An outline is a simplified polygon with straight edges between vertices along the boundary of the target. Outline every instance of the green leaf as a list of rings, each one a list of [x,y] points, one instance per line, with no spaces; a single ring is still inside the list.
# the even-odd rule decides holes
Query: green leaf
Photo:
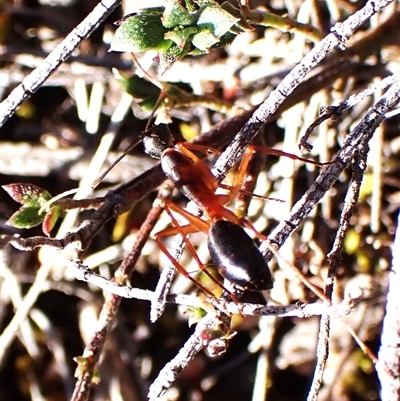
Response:
[[[116,31],[110,45],[110,51],[125,52],[132,52],[132,53],[150,50],[166,50],[171,46],[172,42],[164,39],[164,34],[169,31],[162,25],[161,18],[164,11],[164,7],[156,7],[142,10],[136,14],[125,17],[120,24],[120,26]]]
[[[206,315],[206,311],[204,309],[197,307],[188,307],[186,313],[190,314],[189,315],[188,323],[189,327],[190,327],[195,324],[196,324]]]
[[[231,28],[234,27],[236,22],[240,21],[240,19],[232,15],[214,2],[204,1],[206,2],[202,2],[202,8],[199,12],[199,17],[197,21],[197,25],[199,32],[195,34],[191,40],[193,45],[199,50],[204,53],[210,51],[211,48],[215,48],[226,45],[226,42],[230,43],[236,37],[230,33]],[[225,38],[229,37],[228,42]]]
[[[183,26],[191,26],[194,22],[194,18],[184,7],[180,5],[178,1],[174,0],[167,0],[165,10],[161,19],[162,23],[165,28],[174,28],[180,25]]]
[[[191,41],[194,46],[203,53],[208,52],[209,49],[214,45],[218,44],[219,40],[220,39],[213,35],[212,30],[208,27],[203,27],[200,32],[194,35]]]
[[[22,207],[9,218],[6,224],[13,227],[23,229],[28,229],[36,226],[43,222],[44,214],[38,215],[39,208],[31,207]]]
[[[189,43],[186,43],[185,47],[182,49],[178,47],[178,46],[174,44],[169,47],[166,51],[160,52],[159,56],[160,60],[160,65],[159,69],[161,74],[162,74],[167,70],[177,61],[181,59],[189,53],[190,47]]]
[[[160,95],[161,89],[146,79],[140,77],[136,75],[129,76],[123,75],[116,70],[114,74],[118,82],[124,91],[131,95],[135,100],[142,99],[147,101],[150,100],[156,102]]]
[[[58,206],[54,206],[50,208],[49,212],[47,212],[43,220],[42,227],[43,233],[48,236],[50,236],[50,233],[58,219],[61,213],[61,208]]]
[[[197,28],[193,27],[185,28],[180,27],[176,27],[173,31],[170,31],[165,34],[165,39],[168,39],[172,41],[181,49],[182,49],[187,45],[189,38],[197,32]]]
[[[37,186],[32,184],[18,183],[13,183],[11,184],[3,185],[2,187],[9,195],[12,199],[21,204],[25,207],[31,207],[39,209],[41,207],[48,201],[52,198],[51,194],[45,190]]]
[[[227,11],[223,9],[218,5],[209,5],[200,10],[199,16],[197,22],[197,26],[200,27],[207,26],[216,37],[219,37],[227,33],[240,19],[233,16]]]

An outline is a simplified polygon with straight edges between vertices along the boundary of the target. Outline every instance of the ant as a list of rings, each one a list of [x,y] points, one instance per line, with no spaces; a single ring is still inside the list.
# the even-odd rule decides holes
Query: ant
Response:
[[[246,232],[243,227],[252,230],[256,236],[264,240],[266,237],[256,231],[252,224],[247,219],[239,217],[229,209],[225,205],[241,192],[246,195],[257,196],[246,192],[241,189],[252,154],[257,151],[287,157],[321,166],[332,163],[321,163],[279,150],[262,146],[249,146],[246,150],[232,186],[221,184],[217,181],[210,169],[193,151],[197,151],[207,154],[219,152],[209,147],[183,142],[174,142],[169,129],[163,129],[161,125],[148,129],[149,122],[140,140],[128,148],[99,179],[100,181],[114,165],[132,148],[142,141],[146,153],[153,158],[160,159],[163,172],[187,198],[195,203],[203,213],[206,220],[194,215],[170,201],[164,201],[164,207],[175,227],[165,229],[153,236],[160,248],[178,270],[205,292],[214,297],[212,293],[190,275],[169,253],[160,238],[176,234],[181,234],[191,253],[202,271],[209,276],[211,280],[228,292],[235,301],[233,295],[214,278],[204,267],[192,245],[186,236],[191,233],[199,231],[206,234],[208,248],[211,259],[221,276],[234,285],[244,290],[257,291],[272,289],[272,277],[267,263],[253,240]],[[175,218],[171,211],[178,213],[190,223],[184,226],[180,225]],[[230,190],[229,196],[214,193],[219,187]]]
[[[210,169],[193,151],[198,151],[206,154],[218,152],[214,149],[195,144],[179,142],[174,143],[169,130],[163,130],[159,126],[149,129],[150,123],[160,103],[166,94],[162,91],[148,120],[144,133],[139,140],[128,148],[94,184],[95,187],[113,167],[134,147],[142,140],[146,154],[154,158],[160,159],[163,172],[188,199],[194,202],[203,213],[206,220],[197,217],[170,201],[164,201],[164,208],[171,218],[175,227],[161,231],[155,235],[155,239],[161,249],[180,272],[208,294],[211,293],[194,279],[190,277],[186,270],[171,256],[159,238],[180,233],[186,244],[202,270],[215,282],[225,290],[207,271],[198,258],[194,249],[186,235],[197,231],[204,232],[208,239],[208,249],[213,263],[221,275],[231,283],[245,290],[262,291],[272,288],[272,279],[268,264],[252,239],[246,232],[243,227],[252,230],[256,236],[262,239],[267,238],[257,232],[253,226],[247,219],[240,217],[224,206],[240,192],[246,195],[252,195],[241,189],[252,153],[258,151],[271,154],[284,156],[294,159],[312,163],[320,166],[331,163],[320,163],[278,150],[266,147],[251,146],[247,148],[232,186],[221,184],[217,181]],[[172,211],[176,212],[186,218],[189,224],[182,227],[173,216]],[[220,195],[215,192],[220,187],[230,190],[229,195]],[[147,78],[153,79],[146,73]]]
[[[255,230],[250,222],[245,219],[241,218],[224,206],[239,193],[253,152],[260,151],[281,155],[319,165],[330,164],[317,162],[278,150],[265,147],[249,147],[246,151],[232,186],[220,185],[207,165],[191,151],[198,151],[209,153],[211,149],[198,145],[179,142],[174,144],[170,132],[157,128],[142,138],[145,151],[150,157],[161,159],[161,167],[164,173],[188,199],[192,201],[201,209],[207,220],[202,219],[194,215],[170,201],[164,201],[164,207],[176,227],[161,231],[155,235],[156,242],[162,247],[160,238],[178,233],[182,235],[186,243],[191,246],[185,235],[198,231],[206,233],[209,253],[212,261],[221,275],[231,283],[245,290],[262,291],[272,288],[272,279],[268,265],[252,238],[244,231],[243,226],[252,230],[261,238],[266,239]],[[171,211],[177,212],[189,221],[189,225],[181,226],[177,223]],[[230,195],[219,195],[214,192],[221,186],[230,190]],[[198,261],[202,270],[206,271],[203,265]],[[191,248],[191,252],[195,255],[195,251]],[[187,277],[187,271],[182,273]]]

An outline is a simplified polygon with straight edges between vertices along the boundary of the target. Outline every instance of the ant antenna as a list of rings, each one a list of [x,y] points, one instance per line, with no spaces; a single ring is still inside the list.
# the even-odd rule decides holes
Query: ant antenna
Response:
[[[160,82],[153,78],[141,65],[134,53],[131,53],[132,57],[135,63],[138,67],[143,73],[150,82],[156,86],[161,90],[160,94],[157,100],[149,117],[145,128],[145,132],[147,132],[154,117],[154,115],[162,101],[166,98],[166,94],[167,92],[165,88],[160,84]]]
[[[132,144],[127,147],[123,152],[100,176],[100,177],[95,180],[92,185],[92,189],[96,188],[104,179],[107,175],[127,154],[148,136],[145,134],[151,130],[150,125],[158,108],[161,103],[166,97],[167,91],[146,71],[142,67],[134,54],[132,52],[132,57],[134,61],[138,67],[149,80],[151,82],[155,85],[159,87],[161,90],[160,94],[155,104],[147,121],[143,135],[141,135],[139,140]]]
[[[100,176],[100,177],[95,180],[92,185],[92,189],[96,188],[103,180],[107,175],[124,157],[134,148],[142,141],[142,137],[140,139],[127,147],[123,152]]]
[[[148,131],[152,120],[153,120],[155,113],[157,110],[162,101],[166,98],[166,93],[168,92],[164,89],[163,90],[162,88],[159,96],[152,110],[147,122],[144,133]]]

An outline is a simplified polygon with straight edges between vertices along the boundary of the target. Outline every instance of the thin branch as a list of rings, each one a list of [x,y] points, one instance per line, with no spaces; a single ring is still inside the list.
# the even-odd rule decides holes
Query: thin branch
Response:
[[[344,243],[345,235],[349,227],[351,217],[357,202],[364,172],[366,168],[366,155],[363,155],[363,159],[360,163],[362,167],[355,163],[353,167],[353,174],[346,197],[340,219],[339,227],[336,234],[332,250],[328,256],[329,264],[329,268],[326,281],[325,294],[330,303],[332,299],[334,280],[341,260]],[[317,347],[317,362],[313,379],[307,400],[310,401],[315,401],[323,382],[323,376],[324,370],[329,353],[329,338],[331,318],[328,314],[323,314],[321,319]]]
[[[268,238],[269,242],[278,250],[286,240],[298,227],[309,214],[314,207],[337,180],[344,169],[348,167],[358,152],[361,143],[368,143],[377,128],[385,118],[385,114],[396,106],[400,101],[400,82],[396,81],[392,86],[373,107],[369,109],[365,116],[357,126],[345,137],[343,147],[338,153],[335,160],[336,162],[328,166],[325,170],[320,173],[315,182],[305,193],[301,199],[296,203],[288,217],[279,224]],[[269,249],[269,245],[267,242],[262,244],[260,248],[267,260],[271,259],[273,254]]]
[[[228,339],[229,328],[230,322],[227,328],[224,321],[224,315],[218,314],[207,314],[197,325],[195,331],[186,342],[175,357],[163,367],[156,379],[150,387],[148,395],[149,400],[156,400],[161,397],[176,379],[182,371],[204,347],[214,347],[214,351],[218,349],[217,353],[220,354],[224,352],[226,348]],[[216,339],[214,333],[219,336]],[[224,339],[224,335],[228,337]]]
[[[392,253],[393,257],[392,266],[389,276],[389,290],[387,296],[386,312],[383,325],[381,340],[381,346],[379,352],[379,362],[377,366],[377,371],[381,385],[381,397],[382,401],[391,401],[398,400],[400,396],[400,355],[399,351],[400,335],[400,304],[399,300],[400,286],[400,215],[399,213],[396,232],[392,249]]]
[[[352,34],[359,27],[373,15],[385,7],[393,1],[391,0],[386,1],[370,1],[359,11],[355,13],[342,23],[337,23],[331,30],[332,33],[328,35],[312,49],[288,75],[283,80],[278,86],[254,113],[236,136],[230,145],[220,157],[215,165],[213,169],[213,173],[219,181],[222,181],[226,174],[233,166],[241,156],[245,148],[257,134],[262,125],[274,114],[282,103],[304,79],[308,72],[320,62],[338,45],[344,51],[344,43]]]
[[[327,119],[331,119],[335,120],[339,118],[345,110],[349,109],[369,96],[371,96],[379,90],[382,90],[400,79],[400,72],[397,73],[383,79],[379,82],[369,86],[360,93],[351,95],[348,99],[344,101],[337,106],[330,106],[321,108],[320,115],[307,129],[300,141],[300,145],[299,146],[302,152],[309,152],[313,147],[307,142],[314,129]]]
[[[108,334],[112,327],[122,298],[114,293],[108,291],[94,332],[90,342],[86,346],[84,351],[82,357],[78,358],[77,379],[74,392],[71,401],[84,401],[88,399],[92,385],[93,377],[96,367],[103,349],[104,344]],[[163,210],[159,204],[165,197],[170,195],[171,189],[161,191],[159,196],[155,202],[152,209],[147,216],[139,231],[134,245],[132,249],[115,272],[113,280],[107,283],[120,284],[124,284],[129,280],[135,265],[147,240],[159,217]],[[104,280],[100,275],[99,278]]]
[[[40,65],[26,77],[18,87],[13,90],[10,94],[0,105],[0,128],[13,115],[22,102],[27,99],[40,88],[43,83],[72,53],[80,44],[83,40],[90,36],[93,31],[101,24],[114,9],[118,7],[122,0],[103,0],[92,11],[46,58]]]

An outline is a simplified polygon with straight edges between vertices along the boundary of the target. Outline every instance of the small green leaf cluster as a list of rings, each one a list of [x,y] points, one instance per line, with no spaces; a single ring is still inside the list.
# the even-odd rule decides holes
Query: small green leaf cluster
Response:
[[[158,52],[161,73],[165,72],[173,63],[189,54],[198,54],[207,53],[211,50],[231,43],[239,32],[254,29],[246,23],[239,10],[227,2],[220,5],[212,0],[200,0],[186,1],[185,7],[177,0],[166,0],[166,7],[159,7],[143,9],[136,13],[125,17],[117,22],[119,26],[111,42],[110,51],[129,52],[133,53],[154,50]]]
[[[54,226],[59,216],[61,211],[59,206],[55,205],[52,206],[47,210],[40,212],[41,208],[52,198],[51,194],[45,190],[32,184],[18,183],[12,183],[1,187],[8,193],[11,198],[22,205],[8,220],[6,224],[16,228],[27,229],[34,227],[42,223],[42,229],[45,235],[49,236],[51,230]]]

